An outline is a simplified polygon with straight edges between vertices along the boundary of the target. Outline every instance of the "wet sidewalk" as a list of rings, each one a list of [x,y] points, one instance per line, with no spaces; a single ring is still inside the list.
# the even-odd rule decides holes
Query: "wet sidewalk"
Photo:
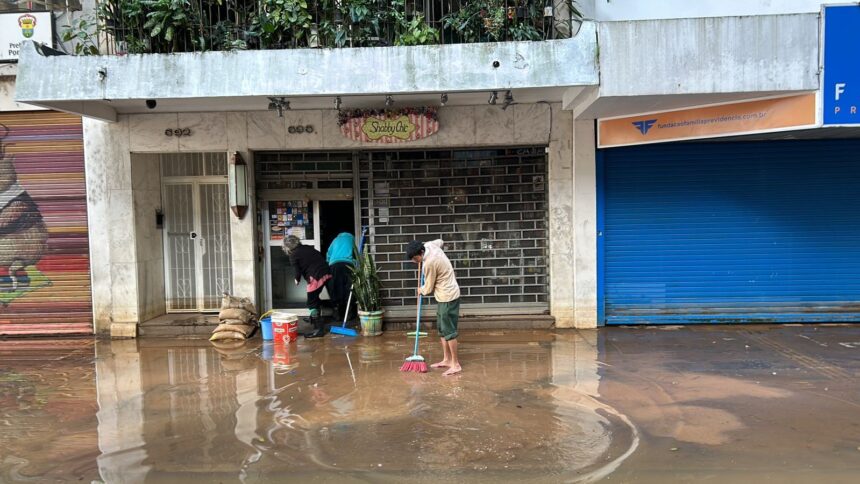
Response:
[[[117,341],[71,340],[0,340],[0,482],[446,482],[857,482],[860,478],[860,326],[807,326],[612,328],[595,331],[483,331],[461,337],[462,376],[398,372],[411,347],[402,332],[375,338],[326,337],[279,349],[256,339],[234,348],[217,348],[204,339],[162,338]],[[440,358],[438,344],[427,340],[420,352],[431,360]]]

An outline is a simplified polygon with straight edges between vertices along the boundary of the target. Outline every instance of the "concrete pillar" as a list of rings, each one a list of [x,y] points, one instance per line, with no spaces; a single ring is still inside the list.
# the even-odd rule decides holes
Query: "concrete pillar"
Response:
[[[122,117],[117,123],[107,123],[85,118],[83,122],[84,136],[85,170],[86,175],[92,291],[95,331],[100,334],[109,332],[117,336],[136,336],[136,324],[139,320],[138,282],[136,266],[137,256],[134,226],[134,210],[128,126],[128,118]]]
[[[574,213],[573,198],[573,161],[574,145],[572,112],[568,111],[561,111],[560,107],[554,106],[552,129],[553,134],[549,147],[549,168],[548,172],[549,182],[549,220],[550,310],[555,319],[556,328],[572,328],[575,324],[574,297],[574,253],[572,229]]]
[[[573,166],[573,217],[572,230],[573,234],[574,322],[576,328],[595,328],[597,324],[597,244],[596,223],[597,217],[596,208],[597,192],[595,130],[593,120],[574,121]]]
[[[144,322],[166,313],[164,266],[164,258],[163,231],[156,226],[156,211],[162,209],[162,197],[160,156],[156,154],[133,154],[131,164],[134,207],[134,229],[137,258],[136,263],[138,298],[138,310],[139,322]]]
[[[227,146],[228,152],[236,151],[240,154],[248,165],[248,184],[247,188],[249,207],[244,217],[240,220],[230,212],[231,247],[233,279],[232,283],[234,295],[241,297],[250,297],[259,308],[260,304],[257,298],[256,274],[257,270],[255,236],[256,232],[256,203],[253,155],[248,148],[247,117],[246,113],[226,113],[227,135]]]

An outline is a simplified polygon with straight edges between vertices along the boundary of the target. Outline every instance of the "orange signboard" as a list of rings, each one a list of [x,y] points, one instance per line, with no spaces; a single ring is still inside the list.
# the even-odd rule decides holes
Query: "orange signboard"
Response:
[[[717,137],[817,127],[816,110],[816,96],[813,92],[799,95],[722,104],[598,120],[598,144],[600,148]]]

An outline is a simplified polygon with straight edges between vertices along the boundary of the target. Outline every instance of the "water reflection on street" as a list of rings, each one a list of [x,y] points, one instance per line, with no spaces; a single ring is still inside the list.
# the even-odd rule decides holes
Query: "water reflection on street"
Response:
[[[833,481],[848,479],[859,470],[857,350],[838,345],[839,341],[860,341],[860,327],[834,327],[823,333],[809,326],[749,329],[616,329],[596,331],[487,331],[468,334],[462,340],[463,375],[446,379],[438,372],[420,374],[397,371],[411,347],[402,332],[377,338],[328,337],[284,347],[256,341],[217,347],[201,339],[91,340],[0,340],[0,481],[193,482],[256,482],[278,479],[379,482],[479,481],[588,482],[604,479],[664,481],[673,478],[698,479],[722,465],[722,482],[756,474],[790,480],[804,476],[793,471],[824,472]],[[427,340],[421,351],[427,358],[439,357],[435,343]],[[804,455],[779,466],[780,460],[804,449]],[[828,424],[810,417],[826,411]]]

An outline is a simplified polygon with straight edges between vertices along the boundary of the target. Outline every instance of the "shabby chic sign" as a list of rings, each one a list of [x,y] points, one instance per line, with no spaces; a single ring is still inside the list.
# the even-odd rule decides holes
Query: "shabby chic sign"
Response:
[[[340,112],[339,123],[343,135],[350,139],[363,142],[387,143],[400,143],[414,141],[425,138],[434,134],[440,129],[436,110],[432,108],[405,108],[398,110],[366,110],[346,111]]]

